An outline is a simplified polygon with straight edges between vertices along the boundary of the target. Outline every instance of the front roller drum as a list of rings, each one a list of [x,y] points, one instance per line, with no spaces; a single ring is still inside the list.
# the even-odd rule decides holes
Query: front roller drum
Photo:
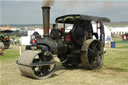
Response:
[[[82,47],[81,52],[81,61],[83,65],[89,69],[96,69],[101,67],[103,62],[104,52],[103,51],[103,47],[102,43],[98,40],[88,39],[90,40],[85,40]]]
[[[34,78],[39,79],[44,79],[49,77],[53,74],[55,70],[55,66],[57,65],[53,64],[50,64],[40,65],[46,62],[50,62],[53,61],[53,57],[51,56],[45,56],[40,52],[42,51],[38,51],[26,50],[27,51],[23,52],[17,63],[18,63],[19,70],[20,70],[23,75]]]

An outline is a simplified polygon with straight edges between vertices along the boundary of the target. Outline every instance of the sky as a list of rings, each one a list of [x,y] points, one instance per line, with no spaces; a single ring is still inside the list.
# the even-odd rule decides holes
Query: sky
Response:
[[[54,0],[54,2],[52,6],[51,7],[50,18],[51,16],[50,21],[52,23],[54,23],[56,18],[57,17],[68,14],[83,14],[97,16],[101,16],[110,18],[112,22],[127,21],[128,21],[128,0]],[[42,0],[0,0],[0,24],[42,24],[42,12],[41,8],[43,5],[43,4]]]

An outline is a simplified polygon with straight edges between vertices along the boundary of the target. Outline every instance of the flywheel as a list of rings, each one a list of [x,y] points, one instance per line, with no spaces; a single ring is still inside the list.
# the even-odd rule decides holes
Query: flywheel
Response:
[[[104,54],[103,47],[102,43],[98,40],[88,39],[90,40],[85,40],[81,49],[81,63],[86,67],[90,69],[96,69],[101,67],[102,66]]]
[[[27,51],[23,52],[17,63],[18,63],[19,69],[23,75],[34,78],[39,79],[44,79],[50,77],[55,71],[56,63],[55,65],[54,60],[52,56],[44,56],[42,52],[40,51],[26,50]]]

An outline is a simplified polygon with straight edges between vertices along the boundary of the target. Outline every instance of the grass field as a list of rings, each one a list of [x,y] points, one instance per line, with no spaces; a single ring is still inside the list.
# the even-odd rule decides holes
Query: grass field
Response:
[[[18,58],[19,54],[18,50],[18,47],[12,47],[9,49],[5,50],[4,55],[2,56],[0,56],[0,81],[1,85],[128,85],[128,48],[126,48],[128,44],[127,42],[123,43],[124,42],[120,40],[115,38],[114,40],[116,41],[116,47],[118,48],[107,48],[107,53],[105,53],[104,59],[104,63],[102,68],[98,70],[88,70],[81,65],[75,69],[69,70],[70,69],[65,69],[63,66],[59,65],[57,66],[57,70],[54,75],[50,78],[43,80],[37,80],[30,78],[22,76],[19,70],[18,71],[18,66],[16,65],[16,61]]]

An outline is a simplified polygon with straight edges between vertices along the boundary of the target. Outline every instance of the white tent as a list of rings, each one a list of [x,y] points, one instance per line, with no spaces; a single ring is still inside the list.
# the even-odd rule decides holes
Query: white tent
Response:
[[[30,43],[31,35],[35,32],[37,32],[41,35],[43,35],[43,29],[42,29],[36,28],[38,29],[28,30],[28,36],[22,36],[20,40],[21,41],[21,45],[30,45]]]
[[[127,33],[128,33],[128,27],[111,27],[111,33],[117,35],[121,35]]]
[[[30,36],[22,36],[20,40],[22,46],[23,45],[30,45]]]

